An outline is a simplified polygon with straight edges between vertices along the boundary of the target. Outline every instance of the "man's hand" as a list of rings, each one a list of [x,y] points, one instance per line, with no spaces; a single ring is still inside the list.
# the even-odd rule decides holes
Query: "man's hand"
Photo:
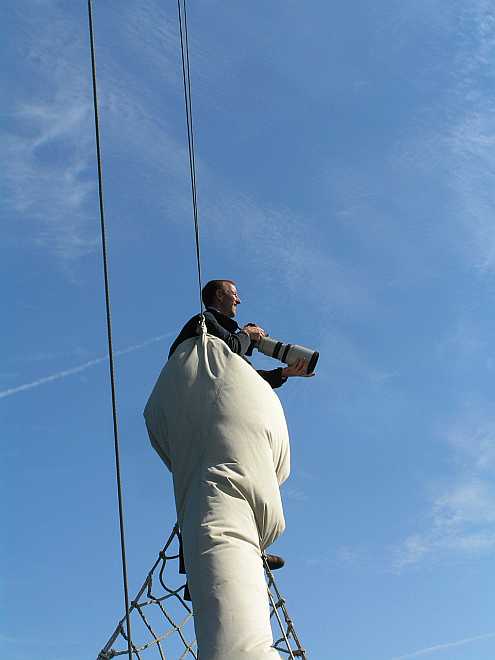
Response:
[[[296,376],[303,377],[312,377],[316,374],[313,372],[309,374],[307,372],[308,361],[301,358],[297,360],[294,364],[287,367],[283,368],[282,373],[283,377],[287,378]]]
[[[241,329],[250,336],[251,341],[258,343],[262,337],[266,336],[266,331],[257,325],[253,324],[248,324]]]

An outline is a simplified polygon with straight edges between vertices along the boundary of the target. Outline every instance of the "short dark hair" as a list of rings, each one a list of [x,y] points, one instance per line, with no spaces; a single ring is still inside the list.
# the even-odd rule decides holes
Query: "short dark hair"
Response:
[[[223,289],[223,283],[230,283],[235,285],[234,281],[227,279],[218,279],[209,281],[203,288],[202,291],[202,298],[205,308],[213,304],[215,300],[215,295],[218,290]]]

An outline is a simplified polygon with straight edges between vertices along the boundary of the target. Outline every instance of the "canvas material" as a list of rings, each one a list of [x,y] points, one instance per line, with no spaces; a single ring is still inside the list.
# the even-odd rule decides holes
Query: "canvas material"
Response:
[[[285,529],[279,486],[289,476],[290,462],[289,438],[284,413],[277,395],[246,361],[232,352],[224,342],[210,335],[204,334],[181,343],[161,372],[144,412],[151,443],[172,473],[178,519],[182,531],[185,561],[194,609],[195,625],[201,660],[261,660],[280,657],[273,649],[266,588],[260,551],[275,541]]]

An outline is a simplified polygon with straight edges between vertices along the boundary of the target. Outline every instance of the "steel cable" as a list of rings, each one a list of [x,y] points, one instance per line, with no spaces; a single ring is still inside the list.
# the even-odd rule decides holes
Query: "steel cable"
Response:
[[[96,150],[98,174],[98,187],[102,251],[105,297],[107,333],[109,360],[111,392],[114,439],[115,465],[117,487],[121,551],[122,569],[127,631],[128,659],[132,660],[133,647],[132,643],[130,621],[126,555],[125,542],[123,503],[120,463],[120,453],[118,427],[115,380],[112,334],[109,282],[103,195],[102,161],[101,157],[98,104],[96,76],[96,65],[93,24],[92,1],[88,0],[88,12],[91,58],[94,113],[95,123]]]
[[[196,179],[195,156],[192,105],[191,83],[187,19],[186,0],[182,0],[182,10],[181,7],[181,0],[178,0],[178,19],[181,50],[181,57],[187,130],[189,160],[192,198],[195,232],[196,253],[199,291],[199,299],[200,313],[203,314],[203,306],[201,294],[202,286],[199,222]]]

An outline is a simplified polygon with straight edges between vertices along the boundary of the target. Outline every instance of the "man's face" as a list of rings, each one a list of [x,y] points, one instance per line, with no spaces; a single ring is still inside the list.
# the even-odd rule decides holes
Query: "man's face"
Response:
[[[237,305],[241,303],[241,301],[238,295],[236,287],[233,283],[225,282],[223,284],[223,289],[217,292],[218,307],[219,311],[230,318],[234,318],[236,314]]]

